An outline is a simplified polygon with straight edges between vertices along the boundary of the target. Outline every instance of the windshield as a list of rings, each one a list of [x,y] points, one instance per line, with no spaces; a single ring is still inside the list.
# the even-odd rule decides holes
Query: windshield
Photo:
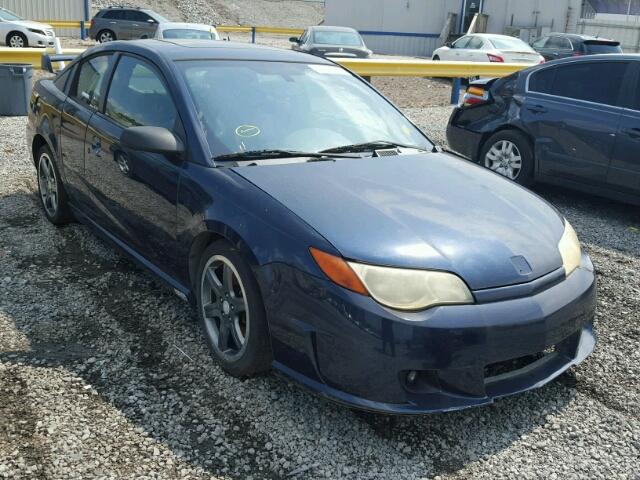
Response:
[[[18,21],[23,20],[22,18],[10,11],[0,8],[0,20],[9,21]]]
[[[338,66],[328,65],[256,61],[178,61],[192,96],[213,157],[247,151],[276,149],[315,152],[348,145],[379,141],[385,141],[414,146],[428,150],[433,147],[426,137],[389,103],[366,84]]]
[[[597,43],[585,42],[585,48],[587,53],[594,54],[602,54],[619,53],[623,53],[621,48],[619,44],[611,43]]]
[[[342,31],[314,31],[314,43],[317,44],[337,45],[354,46],[362,46],[360,35],[354,32]]]
[[[211,31],[188,29],[169,29],[163,31],[162,34],[164,39],[188,39],[209,40],[216,39],[215,35]]]
[[[510,37],[501,38],[491,37],[489,40],[494,47],[495,48],[501,50],[516,50],[530,52],[528,51],[533,51],[531,47],[521,40],[517,38],[508,38]]]

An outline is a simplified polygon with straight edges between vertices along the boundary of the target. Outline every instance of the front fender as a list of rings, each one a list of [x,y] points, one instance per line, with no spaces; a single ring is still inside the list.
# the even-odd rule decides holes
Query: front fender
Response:
[[[257,187],[227,167],[206,167],[191,163],[186,165],[180,181],[178,200],[178,258],[193,258],[192,250],[196,241],[206,235],[226,239],[240,250],[253,269],[275,262],[286,264],[319,277],[323,276],[308,250],[311,245],[339,256],[338,251],[322,236],[283,205]],[[190,262],[185,262],[179,276],[191,285],[191,271]]]

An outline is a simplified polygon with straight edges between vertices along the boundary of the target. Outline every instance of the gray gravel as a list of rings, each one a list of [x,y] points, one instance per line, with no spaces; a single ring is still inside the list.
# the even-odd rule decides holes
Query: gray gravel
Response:
[[[243,381],[226,376],[207,353],[189,307],[80,224],[57,229],[46,222],[37,202],[35,176],[24,137],[25,118],[0,118],[0,365],[0,478],[38,479],[137,478],[347,478],[351,479],[482,478],[638,478],[640,454],[640,348],[640,287],[637,274],[640,269],[640,218],[637,208],[558,189],[540,188],[538,192],[557,206],[575,226],[597,268],[600,285],[597,322],[600,342],[596,352],[583,364],[542,389],[498,402],[490,407],[423,417],[397,418],[357,413],[321,400],[274,374]],[[441,143],[450,107],[406,109],[409,116]]]

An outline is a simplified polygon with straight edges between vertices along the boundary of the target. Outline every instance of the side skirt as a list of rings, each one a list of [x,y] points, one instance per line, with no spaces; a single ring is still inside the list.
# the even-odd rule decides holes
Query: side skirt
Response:
[[[128,256],[155,276],[171,289],[178,297],[189,303],[192,296],[191,289],[184,285],[174,278],[167,274],[128,245],[110,233],[92,220],[74,206],[70,205],[76,219],[88,226],[103,238],[116,246]]]

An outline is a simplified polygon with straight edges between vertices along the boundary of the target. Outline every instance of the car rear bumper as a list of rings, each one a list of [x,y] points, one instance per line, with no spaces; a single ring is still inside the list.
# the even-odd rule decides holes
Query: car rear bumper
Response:
[[[446,133],[447,141],[451,149],[459,153],[463,156],[473,161],[477,161],[480,145],[482,141],[483,134],[466,129],[456,125],[456,118],[460,115],[461,109],[457,107],[453,111],[447,126]]]
[[[596,339],[592,326],[595,309],[595,278],[590,260],[584,255],[582,266],[568,277],[532,295],[469,305],[435,307],[423,312],[400,314],[384,308],[368,298],[340,289],[327,281],[306,275],[283,266],[270,266],[261,272],[272,285],[264,296],[269,321],[276,368],[322,396],[361,409],[387,413],[404,414],[446,411],[492,403],[495,399],[542,386],[572,366],[581,362],[594,348]],[[413,383],[407,376],[412,370],[417,373]]]

